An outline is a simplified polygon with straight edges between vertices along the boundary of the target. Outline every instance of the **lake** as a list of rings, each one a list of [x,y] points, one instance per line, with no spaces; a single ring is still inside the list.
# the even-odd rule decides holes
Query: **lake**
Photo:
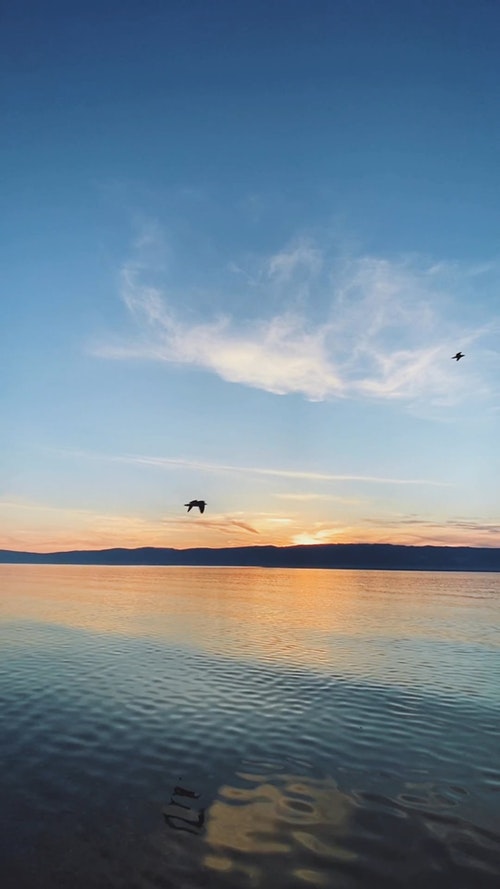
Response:
[[[0,565],[0,850],[2,887],[48,889],[188,887],[255,887],[259,889],[389,887],[476,889],[500,884],[500,574],[484,574],[211,568]]]

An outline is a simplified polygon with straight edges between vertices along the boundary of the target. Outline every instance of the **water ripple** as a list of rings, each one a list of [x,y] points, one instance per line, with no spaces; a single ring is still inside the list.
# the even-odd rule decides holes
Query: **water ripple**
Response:
[[[344,669],[347,642],[342,637],[342,658],[313,655],[313,660],[272,657],[257,640],[238,649],[234,626],[223,652],[217,639],[232,622],[221,623],[220,589],[207,584],[203,609],[199,593],[203,575],[184,573],[184,597],[198,580],[193,597],[214,634],[211,642],[200,622],[200,636],[154,632],[139,608],[137,633],[129,617],[126,633],[90,627],[87,612],[90,597],[98,611],[94,575],[84,591],[80,614],[75,600],[71,605],[72,621],[54,620],[64,605],[46,589],[29,608],[24,601],[17,619],[13,602],[2,628],[0,668],[1,855],[4,885],[32,889],[115,887],[294,887],[305,886],[366,887],[497,887],[500,875],[498,727],[500,723],[499,684],[482,685],[483,672],[492,667],[492,634],[485,631],[486,649],[482,651],[474,630],[473,656],[485,659],[478,672],[480,693],[466,693],[469,655],[463,660],[464,640],[460,621],[455,633],[441,598],[433,604],[448,637],[459,634],[461,643],[433,640],[432,671],[450,663],[452,645],[458,679],[454,684],[432,681],[416,667],[414,641],[408,638],[405,682],[387,682],[389,673],[404,656],[405,646],[401,642],[389,671],[385,667],[358,672],[353,665],[360,648],[353,643],[349,669]],[[145,576],[126,574],[125,611],[132,614],[132,596],[140,596]],[[163,609],[164,589],[148,586],[145,609]],[[264,613],[279,619],[279,602],[257,597]],[[264,571],[259,581],[268,596],[267,574],[271,574],[275,591],[279,574]],[[372,641],[375,660],[380,645],[374,624]],[[484,600],[471,598],[468,586],[475,615]]]

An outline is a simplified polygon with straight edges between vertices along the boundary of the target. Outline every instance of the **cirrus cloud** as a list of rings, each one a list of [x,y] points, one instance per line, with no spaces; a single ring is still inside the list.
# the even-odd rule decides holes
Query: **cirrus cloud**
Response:
[[[487,342],[499,329],[499,319],[487,307],[488,289],[498,274],[494,263],[471,269],[450,263],[429,263],[415,258],[395,260],[370,256],[342,259],[315,244],[302,242],[264,259],[252,290],[252,318],[227,310],[227,293],[220,296],[221,311],[204,318],[196,315],[196,305],[183,302],[163,287],[149,285],[147,264],[139,258],[123,267],[120,277],[120,295],[134,326],[132,336],[94,345],[93,354],[112,359],[144,359],[195,368],[215,374],[223,380],[280,395],[296,393],[314,401],[343,398],[421,402],[440,407],[452,405],[467,397],[487,397],[492,391],[491,376],[498,368],[498,352]],[[481,344],[481,360],[464,372],[449,360],[458,347],[466,351]],[[454,296],[460,286],[470,295],[472,286],[485,303],[477,298],[475,314],[463,312],[463,301]]]

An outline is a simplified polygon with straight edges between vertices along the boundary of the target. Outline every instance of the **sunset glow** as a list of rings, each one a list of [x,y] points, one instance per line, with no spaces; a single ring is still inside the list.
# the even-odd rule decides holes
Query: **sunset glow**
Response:
[[[1,350],[0,549],[40,551],[152,546],[180,548],[365,542],[500,547],[500,326],[498,237],[498,79],[489,75],[498,58],[489,11],[465,9],[459,22],[442,7],[421,16],[412,10],[360,14],[357,4],[295,4],[286,17],[277,4],[223,4],[212,17],[188,2],[111,18],[98,4],[48,17],[34,6],[22,23],[13,7],[4,24],[7,48],[1,61],[8,87],[4,167],[7,182],[2,240],[6,252]],[[186,513],[186,501],[205,498],[207,511]],[[459,30],[477,36],[464,56]],[[441,34],[447,34],[445,65]]]

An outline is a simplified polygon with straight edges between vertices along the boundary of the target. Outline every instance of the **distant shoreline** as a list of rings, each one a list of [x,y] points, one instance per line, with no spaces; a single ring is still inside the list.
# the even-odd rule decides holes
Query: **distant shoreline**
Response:
[[[45,564],[129,566],[162,566],[308,568],[363,570],[375,570],[500,572],[500,548],[477,547],[415,546],[392,544],[320,544],[282,547],[264,545],[243,547],[178,549],[157,547],[119,548],[43,553],[9,550],[0,550],[0,564]]]

